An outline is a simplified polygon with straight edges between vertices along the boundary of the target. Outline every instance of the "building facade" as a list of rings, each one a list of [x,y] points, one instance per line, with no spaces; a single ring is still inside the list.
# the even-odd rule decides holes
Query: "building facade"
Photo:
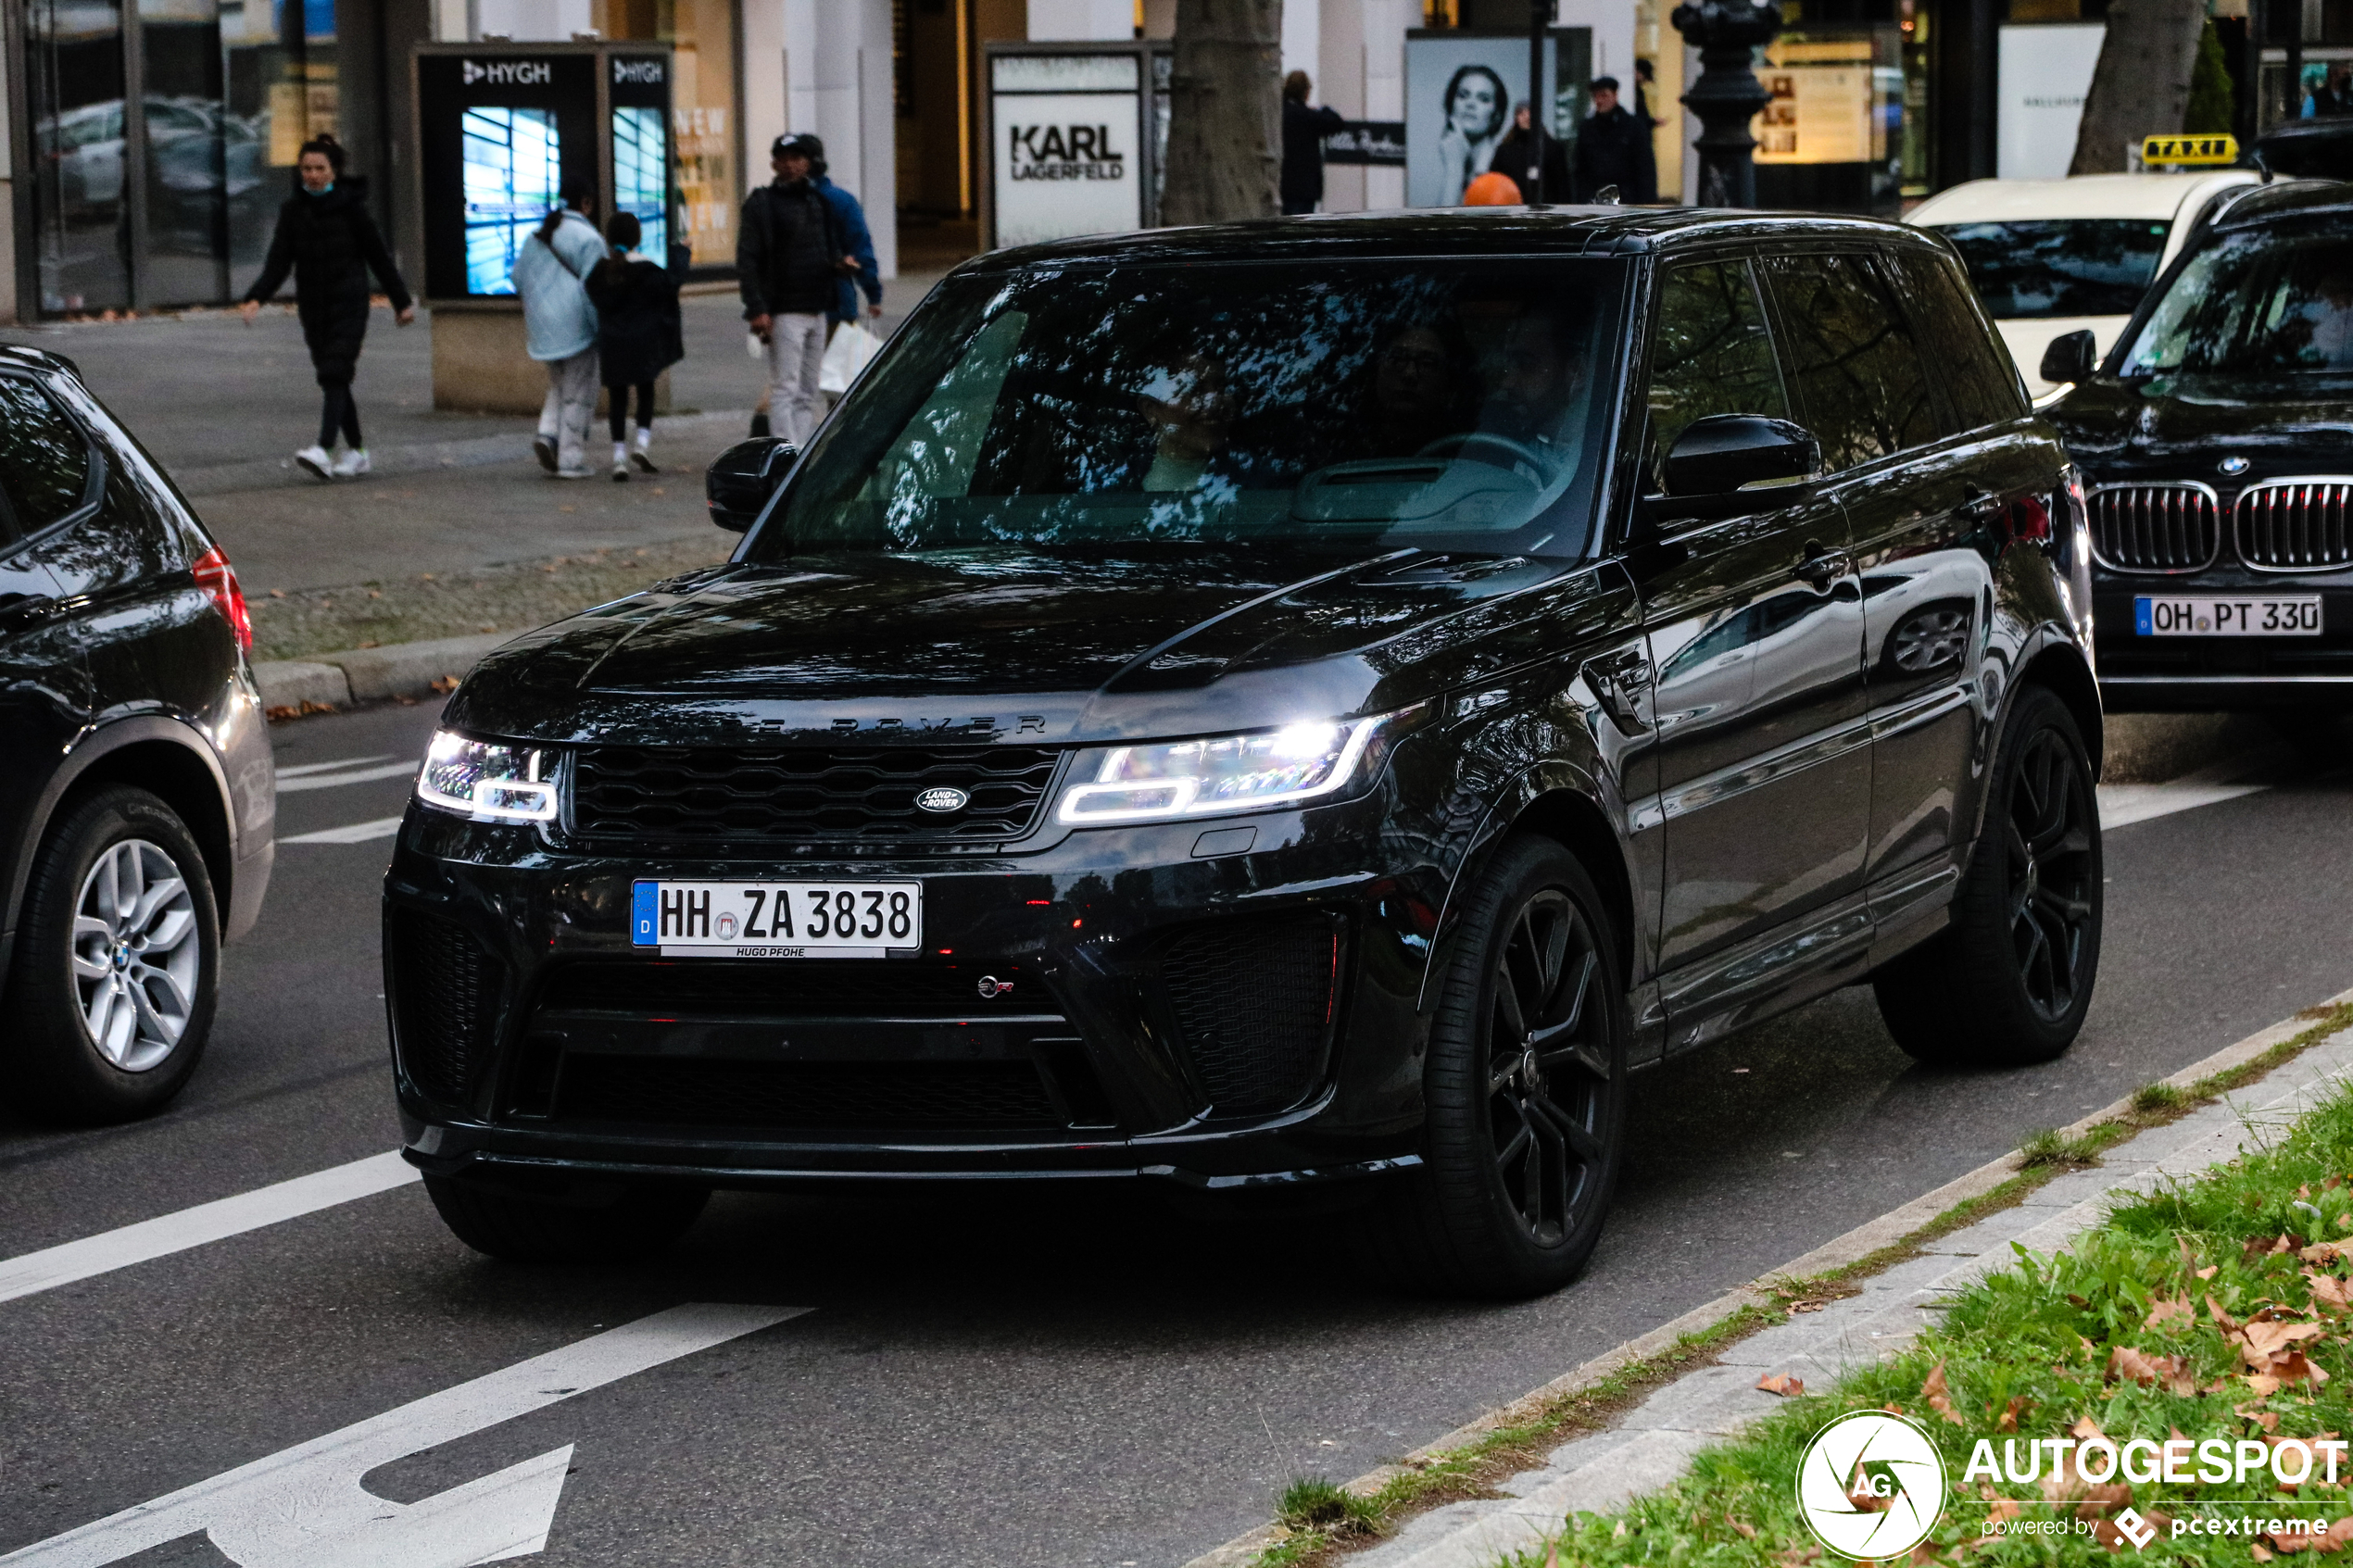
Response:
[[[6,38],[0,224],[16,266],[0,282],[0,315],[69,317],[229,302],[252,282],[303,140],[324,132],[341,139],[406,269],[419,255],[409,59],[418,42],[660,40],[674,51],[674,189],[697,270],[728,267],[743,194],[769,176],[767,145],[787,129],[823,136],[833,179],[863,201],[885,276],[930,271],[973,251],[988,230],[988,45],[1013,41],[1129,40],[1172,33],[1176,0],[0,0]],[[1760,119],[1760,194],[1768,204],[1893,213],[1938,188],[2048,159],[2072,133],[2067,85],[2095,56],[2106,0],[1783,0],[1790,30],[1759,64],[1776,102]],[[1448,111],[1416,72],[1415,51],[1527,26],[1527,0],[1290,0],[1283,12],[1282,63],[1313,78],[1315,97],[1350,119],[1425,132]],[[1556,0],[1556,25],[1580,37],[1582,81],[1607,74],[1630,87],[1643,66],[1663,197],[1690,199],[1697,176],[1688,148],[1699,127],[1678,104],[1699,64],[1666,21],[1675,0]],[[2341,39],[2337,0],[2269,0],[2271,117],[2287,111],[2289,64],[2279,35],[2304,25],[2300,69],[2318,77],[2353,66],[2353,31]],[[1407,201],[1406,169],[1374,162],[1327,170],[1327,210],[1393,207]],[[2246,0],[2214,0],[2235,62],[2246,56]],[[1564,83],[1555,101],[1564,124],[1583,112],[1582,83]],[[1525,65],[1492,71],[1504,97],[1524,95]]]

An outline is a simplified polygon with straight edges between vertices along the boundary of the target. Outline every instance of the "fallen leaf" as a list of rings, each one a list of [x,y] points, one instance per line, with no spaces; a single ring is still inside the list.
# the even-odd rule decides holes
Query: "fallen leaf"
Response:
[[[2341,1261],[2348,1255],[2348,1249],[2343,1243],[2321,1241],[2302,1248],[2297,1255],[2306,1262],[2321,1265],[2325,1265]]]
[[[2245,1326],[2242,1354],[2259,1369],[2264,1362],[2280,1355],[2296,1342],[2321,1337],[2325,1332],[2323,1325],[2316,1323],[2295,1323],[2265,1317],[2249,1321]]]
[[[2196,1277],[2204,1280],[2211,1280],[2219,1271],[2219,1265],[2209,1265],[2196,1272]]]
[[[2250,1555],[2257,1562],[2265,1562],[2272,1561],[2272,1554],[2259,1542],[2250,1545],[2249,1549]]]
[[[1997,1430],[2006,1433],[2016,1433],[2019,1429],[2019,1417],[2028,1403],[2023,1396],[2012,1396],[1996,1423]]]
[[[2145,1328],[2153,1328],[2165,1322],[2177,1318],[2188,1323],[2195,1314],[2186,1293],[2176,1298],[2157,1298],[2143,1323]]]
[[[2280,1378],[2267,1374],[2248,1374],[2245,1380],[2251,1390],[2259,1396],[2267,1397],[2277,1392],[2282,1386]]]
[[[2093,1418],[2087,1415],[2081,1418],[2069,1429],[2070,1436],[2077,1439],[2079,1443],[2094,1440],[2105,1440],[2107,1436]],[[2020,1396],[2011,1401],[2014,1410],[2025,1402]]]
[[[2133,1499],[2130,1486],[2120,1482],[2089,1486],[2076,1511],[2076,1518],[2086,1523],[2097,1521],[2112,1511],[2131,1503]]]
[[[1768,1374],[1760,1377],[1755,1386],[1757,1389],[1786,1398],[1804,1394],[1804,1385],[1802,1379],[1789,1374]]]
[[[1787,1568],[1803,1568],[1819,1560],[1822,1554],[1819,1547],[1789,1547],[1773,1554],[1774,1561]],[[1622,1539],[1624,1528],[1622,1522],[1619,1526],[1619,1536]]]
[[[2090,1304],[2089,1299],[2081,1294],[2070,1292],[2064,1297],[2068,1301],[2081,1310],[2089,1308]]]
[[[1962,1425],[1967,1424],[1950,1400],[1944,1365],[1941,1361],[1932,1370],[1924,1382],[1921,1392],[1930,1408],[1952,1424]]]
[[[2308,1272],[2307,1278],[2310,1295],[2313,1300],[2327,1307],[2341,1311],[2353,1307],[2353,1297],[2348,1297],[2347,1284],[2333,1275]]]
[[[2208,1294],[2205,1298],[2209,1316],[2216,1324],[2223,1330],[2226,1336],[2234,1332],[2241,1326],[2220,1304],[2212,1295]]]
[[[2194,1395],[2197,1386],[2183,1358],[2171,1356],[2154,1357],[2130,1347],[2118,1346],[2113,1348],[2107,1369],[2108,1380],[2126,1379],[2145,1386],[2161,1386],[2177,1395]]]
[[[1723,1515],[1725,1524],[1746,1538],[1755,1539],[1757,1533],[1754,1526],[1733,1516],[1728,1512]]]
[[[1993,1520],[2011,1520],[2020,1516],[2021,1507],[2018,1500],[2007,1498],[1996,1498],[1991,1500],[1987,1516]]]

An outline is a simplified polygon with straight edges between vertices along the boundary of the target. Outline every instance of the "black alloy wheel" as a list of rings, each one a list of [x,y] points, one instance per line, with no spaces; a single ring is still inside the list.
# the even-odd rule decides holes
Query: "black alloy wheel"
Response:
[[[2003,825],[2008,910],[2020,976],[2030,1003],[2043,1019],[2057,1022],[2072,1011],[2079,993],[2087,988],[2086,954],[2097,950],[2093,883],[2096,863],[2091,784],[2079,757],[2057,729],[2044,726],[2030,736],[2012,774]]]
[[[1546,887],[1527,900],[1513,918],[1491,975],[1488,1027],[1488,1116],[1495,1166],[1508,1201],[1538,1247],[1553,1246],[1576,1228],[1580,1205],[1600,1184],[1609,1163],[1599,1135],[1608,1123],[1607,1101],[1617,1087],[1609,1060],[1594,1040],[1600,949],[1591,927],[1562,890]]]
[[[2018,691],[1993,773],[1983,822],[1944,932],[1874,972],[1872,981],[1882,1016],[1899,1047],[1922,1062],[1953,1067],[2020,1065],[2053,1060],[2072,1045],[2090,1003],[2097,971],[2103,912],[2101,845],[2092,769],[2077,726],[2067,706],[2046,688],[2027,685]]]
[[[1422,1288],[1483,1296],[1526,1296],[1555,1289],[1576,1276],[1598,1240],[1622,1161],[1629,1025],[1613,925],[1582,864],[1557,842],[1529,835],[1504,844],[1467,901],[1433,1019],[1426,1077],[1425,1168],[1399,1183],[1367,1219],[1365,1248],[1385,1273]]]

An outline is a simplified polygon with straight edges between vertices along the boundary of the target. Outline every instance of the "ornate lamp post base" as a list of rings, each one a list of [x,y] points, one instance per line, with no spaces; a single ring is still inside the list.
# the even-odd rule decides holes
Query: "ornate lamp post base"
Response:
[[[1673,11],[1670,23],[1701,55],[1703,72],[1681,100],[1702,122],[1703,130],[1694,145],[1700,156],[1698,204],[1705,207],[1756,207],[1753,157],[1755,143],[1749,129],[1755,117],[1771,98],[1752,69],[1753,49],[1776,38],[1783,25],[1777,0],[1702,0],[1697,4],[1686,2]]]

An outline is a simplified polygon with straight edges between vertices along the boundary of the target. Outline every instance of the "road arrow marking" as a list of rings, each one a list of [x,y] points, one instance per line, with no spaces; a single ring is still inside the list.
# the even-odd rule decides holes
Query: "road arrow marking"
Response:
[[[7,1568],[98,1568],[201,1531],[240,1568],[460,1568],[544,1550],[573,1449],[565,1446],[412,1504],[398,1504],[364,1490],[359,1479],[381,1465],[444,1444],[643,1371],[787,1321],[812,1308],[687,1303],[422,1399],[1,1558]]]

